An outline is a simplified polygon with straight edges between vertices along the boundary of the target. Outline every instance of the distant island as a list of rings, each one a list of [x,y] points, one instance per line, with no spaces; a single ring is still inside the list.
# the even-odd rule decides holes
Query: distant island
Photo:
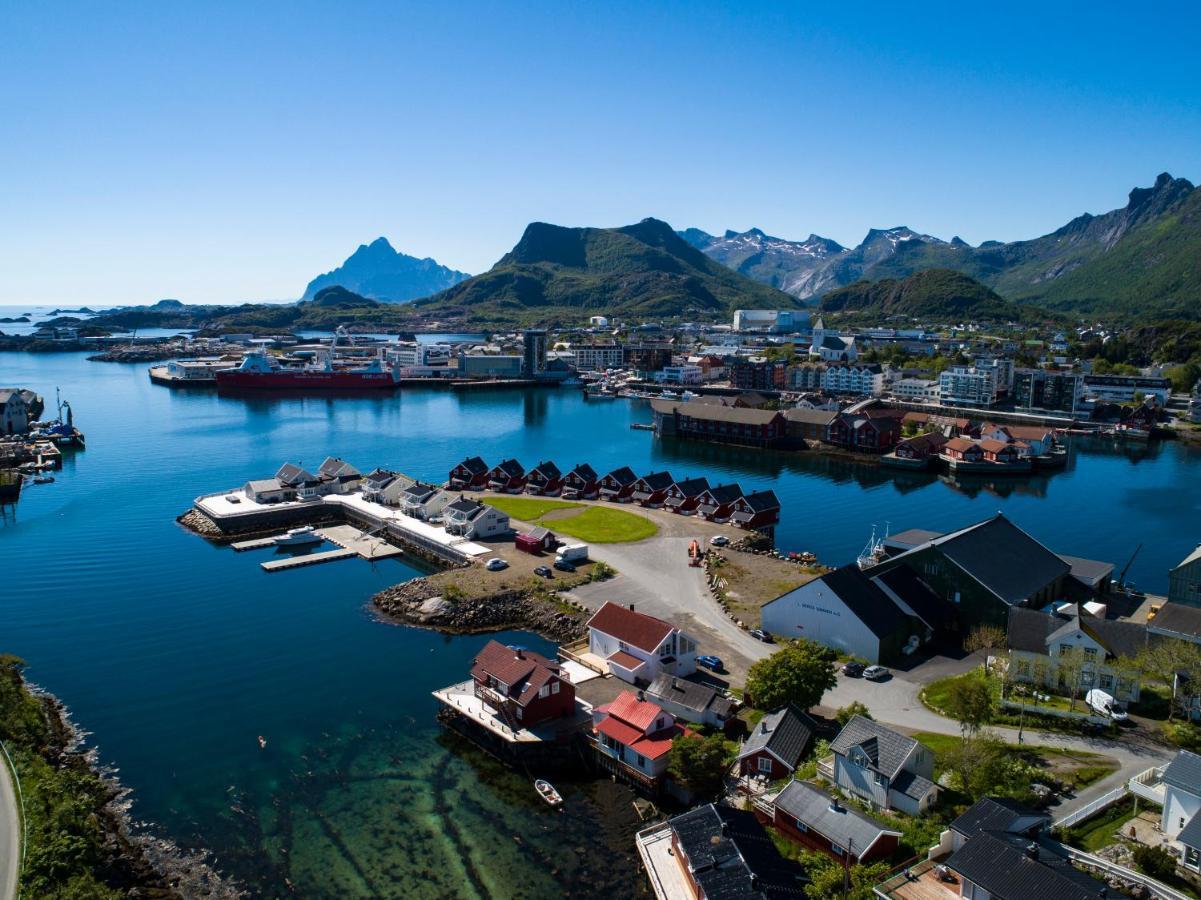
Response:
[[[339,267],[309,281],[301,300],[313,300],[321,290],[330,287],[341,287],[367,298],[387,303],[402,303],[437,293],[468,278],[467,274],[441,265],[431,258],[421,259],[396,251],[385,238],[380,237],[371,243],[362,245]]]

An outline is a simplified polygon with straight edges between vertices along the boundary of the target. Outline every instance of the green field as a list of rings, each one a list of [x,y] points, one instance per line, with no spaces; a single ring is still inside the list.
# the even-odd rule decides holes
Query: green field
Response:
[[[557,534],[565,535],[590,543],[610,543],[638,541],[657,535],[658,527],[649,518],[621,510],[562,501],[527,498],[489,497],[483,501],[519,520],[544,526]],[[568,511],[566,515],[560,515],[561,511]]]
[[[578,508],[582,508],[582,504],[565,501],[519,497],[486,497],[483,502],[500,510],[513,518],[528,522],[533,522],[551,511]]]

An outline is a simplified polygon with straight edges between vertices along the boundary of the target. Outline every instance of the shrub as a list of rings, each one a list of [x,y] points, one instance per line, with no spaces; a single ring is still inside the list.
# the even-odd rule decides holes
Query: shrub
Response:
[[[1172,856],[1161,847],[1152,847],[1140,844],[1134,847],[1133,855],[1136,867],[1142,872],[1161,881],[1174,878],[1176,865]]]

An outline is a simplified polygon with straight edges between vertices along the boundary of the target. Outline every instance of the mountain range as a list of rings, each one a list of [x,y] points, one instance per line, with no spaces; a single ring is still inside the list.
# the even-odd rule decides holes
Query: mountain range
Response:
[[[1030,240],[1011,242],[986,241],[975,248],[957,237],[947,241],[902,226],[870,230],[862,242],[852,249],[813,234],[801,242],[772,237],[757,229],[714,236],[694,228],[680,232],[681,238],[711,257],[745,275],[807,301],[861,280],[902,279],[929,268],[951,269],[977,279],[1005,299],[1032,303],[1051,310],[1092,315],[1152,315],[1201,319],[1201,194],[1190,181],[1163,173],[1151,187],[1131,190],[1126,205],[1100,215],[1082,214],[1052,233]]]
[[[362,245],[339,267],[315,278],[308,284],[301,299],[311,300],[324,288],[338,286],[368,298],[390,303],[399,303],[434,294],[466,279],[468,275],[441,265],[431,258],[421,259],[396,251],[385,238],[381,237],[371,243]]]
[[[615,228],[567,227],[538,222],[529,225],[518,243],[490,271],[470,278],[432,297],[414,302],[415,309],[449,318],[462,317],[479,324],[519,321],[574,321],[589,313],[623,316],[705,318],[730,315],[735,308],[794,308],[803,305],[797,298],[739,274],[702,253],[664,222],[649,217],[634,225]]]

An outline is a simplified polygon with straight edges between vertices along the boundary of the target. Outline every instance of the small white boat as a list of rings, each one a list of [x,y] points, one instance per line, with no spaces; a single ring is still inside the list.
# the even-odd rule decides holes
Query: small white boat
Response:
[[[32,480],[34,484],[45,484],[52,483],[56,480],[53,476],[41,475],[33,478]]]
[[[321,542],[323,538],[315,532],[312,526],[302,526],[290,530],[274,539],[274,545],[279,546],[298,546]]]
[[[563,798],[550,783],[541,779],[539,779],[534,782],[535,787],[539,794],[547,803],[553,807],[559,807],[563,802]]]

